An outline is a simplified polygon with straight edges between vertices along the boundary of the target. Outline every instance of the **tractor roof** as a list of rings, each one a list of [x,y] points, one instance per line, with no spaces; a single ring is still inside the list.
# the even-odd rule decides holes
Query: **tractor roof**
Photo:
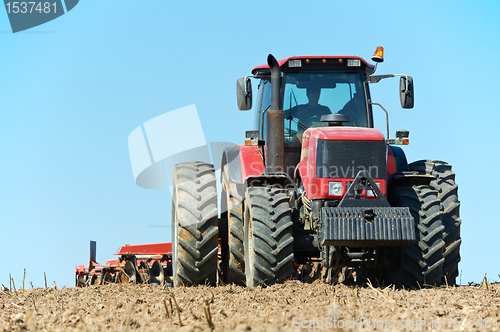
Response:
[[[367,62],[363,58],[355,56],[294,56],[278,60],[278,63],[281,69],[285,71],[320,70],[334,70],[351,69],[349,70],[358,69],[364,69],[368,75],[374,74],[376,66]],[[263,65],[257,66],[252,69],[252,74],[256,76],[266,76],[270,75],[270,71],[268,63]]]

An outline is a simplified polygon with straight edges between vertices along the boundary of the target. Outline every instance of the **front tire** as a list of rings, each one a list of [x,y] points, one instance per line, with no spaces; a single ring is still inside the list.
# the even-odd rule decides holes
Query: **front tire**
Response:
[[[425,285],[440,285],[443,275],[443,265],[444,261],[443,252],[444,245],[443,236],[444,227],[442,224],[442,212],[440,208],[440,202],[437,191],[426,185],[405,185],[396,188],[391,195],[391,206],[409,207],[411,215],[413,216],[415,222],[416,240],[414,244],[410,246],[405,246],[400,252],[400,256],[391,262],[392,265],[399,260],[400,266],[397,281],[407,287],[414,288],[421,287]]]
[[[221,264],[225,282],[229,283],[233,283],[237,285],[244,285],[246,280],[245,272],[244,249],[244,235],[243,212],[243,205],[242,198],[237,189],[236,184],[230,181],[227,166],[225,164],[222,174],[222,185],[223,189],[221,199],[224,200],[222,205],[223,211],[226,216],[227,226],[224,230],[225,234],[221,234],[222,246],[222,260]]]
[[[283,189],[269,187],[249,187],[246,192],[244,226],[245,270],[247,287],[266,286],[281,282],[290,277],[293,271],[293,243],[291,213],[291,209],[289,205],[289,198]]]
[[[173,283],[175,287],[204,284],[216,285],[216,279],[218,252],[218,222],[216,180],[213,165],[200,162],[184,162],[176,165],[174,171],[174,181],[172,215],[172,243]]]
[[[441,203],[441,209],[443,212],[442,222],[444,227],[443,238],[445,245],[444,253],[443,276],[443,284],[456,285],[456,279],[459,273],[458,268],[458,264],[460,261],[460,253],[461,239],[460,232],[461,220],[459,216],[459,211],[460,203],[458,200],[458,188],[455,182],[455,174],[452,170],[452,166],[442,161],[426,160],[422,160],[409,164],[410,171],[416,171],[420,173],[434,176],[436,179],[431,181],[430,186],[438,192],[438,197]]]

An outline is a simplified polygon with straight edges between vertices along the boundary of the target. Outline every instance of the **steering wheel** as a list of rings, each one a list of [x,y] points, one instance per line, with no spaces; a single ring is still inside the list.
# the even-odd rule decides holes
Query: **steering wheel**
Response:
[[[314,122],[321,122],[321,116],[324,114],[315,114],[317,115],[309,116],[307,119],[307,120],[302,121],[308,128],[311,127]]]

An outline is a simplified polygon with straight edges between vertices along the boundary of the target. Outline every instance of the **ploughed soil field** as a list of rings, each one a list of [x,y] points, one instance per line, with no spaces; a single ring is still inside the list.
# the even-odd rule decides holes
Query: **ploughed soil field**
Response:
[[[412,291],[392,288],[354,287],[343,285],[327,285],[318,280],[310,284],[292,280],[285,283],[265,288],[248,289],[244,287],[234,286],[173,288],[153,285],[126,285],[120,284],[92,286],[86,288],[38,289],[10,291],[0,289],[0,331],[213,331],[344,331],[363,330],[408,331],[435,330],[500,331],[500,284],[485,284],[478,286],[427,288]]]

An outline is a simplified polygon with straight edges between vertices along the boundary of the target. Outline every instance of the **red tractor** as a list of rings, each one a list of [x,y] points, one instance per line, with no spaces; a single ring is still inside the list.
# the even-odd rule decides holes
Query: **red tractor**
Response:
[[[215,171],[212,165],[200,162],[189,162],[176,165],[174,176],[172,232],[174,285],[216,284],[217,270],[225,283],[245,284],[249,287],[278,283],[291,277],[296,265],[319,262],[329,282],[341,281],[350,275],[380,283],[415,287],[425,285],[455,284],[458,273],[460,234],[459,204],[454,174],[449,164],[441,161],[419,161],[408,164],[403,150],[396,145],[408,145],[408,131],[398,130],[395,139],[390,139],[387,119],[387,137],[373,126],[372,105],[379,105],[371,100],[369,85],[389,77],[400,76],[400,99],[402,108],[413,108],[413,78],[405,75],[374,75],[376,66],[357,56],[299,56],[278,60],[269,54],[267,64],[252,68],[252,75],[237,80],[237,98],[240,111],[252,109],[252,86],[249,78],[260,79],[255,109],[254,130],[246,133],[248,139],[244,145],[228,147],[223,151],[221,169],[221,213],[219,219]],[[383,48],[379,47],[371,59],[376,62],[383,62]]]

